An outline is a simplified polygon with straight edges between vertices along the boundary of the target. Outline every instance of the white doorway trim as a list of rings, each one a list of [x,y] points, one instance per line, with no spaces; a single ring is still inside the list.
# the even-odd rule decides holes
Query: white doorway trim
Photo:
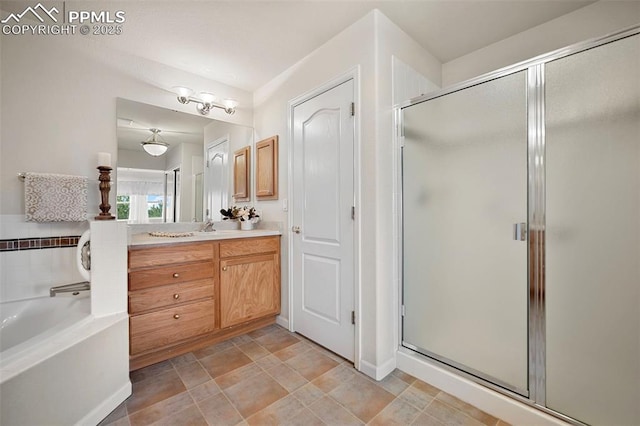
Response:
[[[288,156],[288,192],[289,206],[292,207],[293,193],[293,152],[292,145],[294,128],[293,124],[294,108],[299,105],[350,80],[354,81],[354,101],[355,105],[354,128],[354,196],[355,215],[354,234],[354,299],[355,321],[354,364],[356,369],[360,369],[361,353],[361,264],[361,190],[361,148],[360,67],[356,66],[344,73],[309,91],[289,101],[287,110],[289,143]],[[288,226],[286,230],[288,237],[288,327],[290,331],[295,331],[295,327],[293,315],[293,243],[290,226],[293,222],[293,208],[288,208]]]

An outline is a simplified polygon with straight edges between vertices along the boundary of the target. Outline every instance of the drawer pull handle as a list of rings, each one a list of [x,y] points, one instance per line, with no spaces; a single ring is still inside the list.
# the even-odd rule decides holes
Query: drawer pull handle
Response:
[[[223,271],[227,271],[227,267],[226,266],[222,268]]]
[[[173,276],[174,278],[178,278],[179,277],[179,273],[174,273]]]
[[[176,319],[176,320],[180,318],[180,315],[178,314],[174,314],[173,318]]]
[[[180,296],[179,294],[175,294],[174,293],[173,298],[177,300],[178,298],[179,300]]]

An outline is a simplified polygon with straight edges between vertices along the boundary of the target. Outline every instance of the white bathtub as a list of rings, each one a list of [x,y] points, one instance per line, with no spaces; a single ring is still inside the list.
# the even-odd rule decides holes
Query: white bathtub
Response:
[[[62,330],[89,319],[91,311],[90,298],[86,297],[79,298],[69,297],[39,297],[31,299],[1,303],[0,308],[0,352],[4,358],[28,348],[29,344],[38,344]]]
[[[91,298],[41,297],[21,301],[0,303],[0,395],[0,425],[5,426],[34,424],[61,425],[95,425],[131,393],[131,386],[128,376],[128,319],[126,312],[98,317],[91,315]]]

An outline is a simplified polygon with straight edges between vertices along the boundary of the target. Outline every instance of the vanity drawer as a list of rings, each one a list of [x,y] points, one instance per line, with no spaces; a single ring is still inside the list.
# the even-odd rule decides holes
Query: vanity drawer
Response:
[[[223,258],[265,253],[273,253],[279,251],[280,242],[279,237],[269,237],[257,238],[243,239],[228,241],[220,241],[220,257]]]
[[[194,243],[179,245],[170,245],[158,247],[143,247],[139,249],[129,249],[129,269],[143,268],[153,266],[162,266],[171,264],[200,261],[213,260],[214,256],[214,245],[210,242]]]
[[[189,282],[185,283],[173,284],[136,291],[129,294],[129,314],[137,314],[141,312],[177,305],[200,299],[210,298],[214,298],[214,291],[213,280],[209,279]]]
[[[174,307],[151,313],[130,316],[130,351],[131,355],[172,344],[181,340],[208,333],[215,329],[215,309],[213,299]]]
[[[175,265],[144,270],[134,271],[129,273],[129,290],[133,291],[142,289],[170,284],[206,279],[214,277],[214,263],[210,261],[196,263]]]

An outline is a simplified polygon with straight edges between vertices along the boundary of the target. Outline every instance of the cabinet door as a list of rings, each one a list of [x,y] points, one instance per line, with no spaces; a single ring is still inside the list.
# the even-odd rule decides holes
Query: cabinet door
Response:
[[[279,258],[277,254],[258,255],[221,261],[220,266],[221,270],[220,293],[221,326],[222,328],[234,325],[264,316],[278,314],[280,310],[280,287]]]

